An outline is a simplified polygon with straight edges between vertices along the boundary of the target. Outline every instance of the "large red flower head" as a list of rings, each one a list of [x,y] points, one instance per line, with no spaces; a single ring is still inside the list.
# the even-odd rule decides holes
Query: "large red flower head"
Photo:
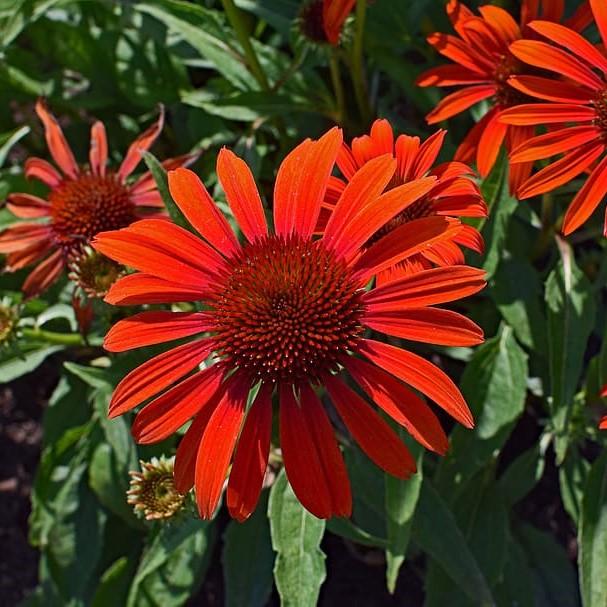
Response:
[[[446,131],[440,130],[423,142],[416,136],[400,135],[395,140],[392,128],[386,119],[375,120],[368,135],[354,138],[350,146],[344,143],[337,157],[337,164],[344,178],[331,177],[320,223],[321,228],[326,222],[337,201],[356,172],[371,160],[386,154],[391,155],[396,161],[396,170],[385,191],[408,184],[406,191],[409,198],[409,204],[370,239],[366,246],[370,246],[379,238],[405,223],[424,217],[435,216],[470,217],[486,217],[487,208],[477,185],[472,179],[473,172],[465,163],[452,161],[434,165],[441,149]],[[461,231],[450,241],[439,242],[387,269],[378,276],[379,283],[419,270],[439,266],[465,264],[464,257],[460,244],[483,253],[483,240],[479,233],[470,226],[462,225]]]
[[[509,50],[510,44],[527,33],[526,26],[528,21],[542,15],[544,19],[558,22],[563,18],[564,8],[563,0],[524,0],[521,12],[520,26],[503,8],[490,5],[480,7],[478,16],[457,0],[449,0],[446,10],[458,36],[435,33],[428,38],[428,42],[441,54],[457,64],[437,67],[427,71],[418,78],[417,84],[424,87],[430,86],[447,87],[456,86],[460,89],[449,94],[427,116],[428,124],[434,124],[460,113],[482,101],[489,102],[490,109],[471,130],[458,148],[455,159],[467,163],[475,158],[479,173],[484,177],[490,172],[504,143],[508,152],[533,135],[533,127],[525,125],[509,126],[499,120],[502,110],[525,102],[525,95],[511,87],[508,82],[510,76],[521,73],[525,67]],[[510,188],[513,193],[530,174],[533,163],[520,163],[510,169]],[[569,22],[574,28],[584,28],[588,23],[591,13],[584,2]]]
[[[562,227],[563,234],[567,235],[579,228],[590,216],[607,194],[607,80],[607,3],[603,0],[591,0],[592,11],[603,41],[603,48],[596,47],[576,32],[563,26],[543,21],[535,21],[528,26],[551,43],[540,40],[517,41],[511,47],[511,52],[520,60],[553,73],[553,78],[543,78],[519,76],[510,80],[512,86],[548,103],[524,104],[502,113],[502,120],[519,128],[530,128],[529,125],[546,125],[559,128],[521,143],[512,153],[511,160],[516,166],[561,154],[564,155],[538,172],[522,184],[517,193],[523,199],[550,191],[568,182],[589,169],[591,173],[567,210]],[[604,232],[607,236],[607,215]]]
[[[306,140],[288,155],[278,170],[274,192],[274,230],[270,230],[253,176],[245,163],[226,148],[219,153],[216,171],[235,219],[246,239],[240,242],[196,175],[185,168],[168,173],[171,193],[198,236],[165,220],[143,220],[121,230],[98,234],[93,243],[98,251],[139,271],[120,279],[108,292],[107,302],[124,305],[200,301],[201,312],[146,311],[117,323],[105,338],[106,349],[116,352],[188,337],[195,338],[148,361],[125,377],[111,398],[110,416],[120,415],[151,398],[136,416],[133,426],[134,438],[144,444],[162,440],[193,419],[177,450],[175,472],[177,488],[184,493],[194,485],[200,514],[207,519],[215,511],[231,461],[226,503],[233,517],[243,520],[253,511],[259,496],[269,452],[273,394],[277,393],[281,446],[287,475],[302,504],[318,517],[347,516],[352,512],[349,478],[319,391],[324,387],[340,419],[370,458],[389,473],[405,478],[415,471],[415,462],[403,443],[371,405],[368,398],[409,431],[425,447],[444,454],[448,441],[432,410],[410,388],[419,390],[469,428],[474,421],[460,392],[445,373],[419,355],[365,336],[368,329],[400,338],[436,344],[470,345],[482,342],[482,329],[460,314],[433,306],[480,291],[485,283],[482,271],[463,266],[429,269],[375,288],[367,288],[372,275],[460,232],[460,221],[433,215],[401,225],[362,252],[365,242],[406,207],[408,184],[383,193],[396,171],[396,160],[388,153],[369,162],[354,175],[341,195],[320,239],[313,236],[333,167],[342,144],[341,130],[334,128],[317,141]],[[359,385],[360,393],[347,386],[346,373]]]
[[[355,5],[356,0],[312,0],[303,7],[300,20],[302,30],[305,36],[314,42],[321,43],[326,43],[336,46],[339,42],[340,37],[343,26],[347,18]]]
[[[48,110],[44,101],[39,100],[35,108],[44,126],[47,144],[58,169],[41,158],[29,158],[25,164],[25,176],[41,181],[49,190],[46,199],[24,193],[9,194],[6,205],[17,217],[32,221],[19,222],[0,233],[0,253],[7,253],[7,269],[17,270],[32,264],[38,264],[25,281],[22,289],[27,297],[38,295],[57,280],[68,263],[98,232],[125,227],[138,218],[158,214],[163,204],[150,173],[146,173],[133,184],[127,183],[127,179],[140,162],[142,150],[150,148],[162,130],[164,114],[162,110],[157,121],[132,143],[119,169],[115,172],[107,169],[108,147],[104,125],[98,121],[93,124],[91,131],[91,143],[88,167],[79,166],[57,120]],[[174,168],[189,162],[194,157],[182,157],[166,161],[165,166]]]

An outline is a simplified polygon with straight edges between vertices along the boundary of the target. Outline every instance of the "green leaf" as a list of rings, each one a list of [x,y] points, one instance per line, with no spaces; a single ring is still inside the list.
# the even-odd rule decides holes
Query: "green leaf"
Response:
[[[588,339],[594,325],[596,306],[590,283],[583,273],[576,265],[571,248],[565,242],[558,240],[561,256],[560,262],[547,278],[545,294],[548,326],[548,352],[552,417],[558,442],[556,446],[558,464],[563,461],[568,442],[567,436],[572,407],[584,361],[584,353]]]
[[[417,473],[407,480],[399,479],[385,473],[385,512],[387,532],[386,562],[387,560],[386,575],[387,586],[390,593],[394,593],[399,571],[404,562],[411,533],[411,529],[422,483],[422,472],[423,450],[411,441],[413,455],[417,455]],[[401,431],[401,437],[405,434]]]
[[[11,149],[25,136],[30,132],[30,128],[27,126],[22,126],[0,135],[0,167],[3,165]]]
[[[497,604],[510,607],[536,607],[534,596],[534,581],[533,574],[527,562],[527,558],[520,544],[511,538],[508,545],[507,558],[502,579],[498,586],[493,591]]]
[[[160,527],[147,548],[140,562],[129,591],[126,607],[176,607],[182,605],[193,594],[202,582],[211,557],[215,536],[215,528],[213,523],[193,518],[181,518]]]
[[[224,535],[224,544],[222,556],[225,590],[225,607],[262,607],[266,604],[272,588],[273,579],[272,572],[274,564],[274,554],[270,534],[270,529],[267,512],[268,492],[264,492],[256,509],[249,519],[242,523],[235,521],[230,522]]]
[[[565,509],[576,525],[579,527],[578,523],[581,515],[582,505],[584,490],[590,469],[590,463],[575,450],[567,456],[563,464],[559,469],[559,480],[561,496]]]
[[[115,605],[122,604],[126,598],[129,581],[129,575],[132,575],[132,564],[127,556],[123,556],[115,561],[101,576],[97,589],[91,603],[91,607],[106,607],[109,605]]]
[[[489,276],[493,275],[503,254],[509,222],[518,204],[516,198],[510,195],[508,187],[508,161],[503,155],[488,177],[481,185],[481,190],[489,208],[489,217],[486,221],[482,232],[485,242],[486,257],[483,266]]]
[[[499,485],[503,496],[509,506],[513,505],[525,497],[539,481],[543,474],[545,461],[544,457],[546,445],[546,441],[539,442],[517,457],[502,475],[499,480]]]
[[[460,529],[452,513],[441,497],[426,479],[422,485],[412,530],[414,540],[477,605],[493,605],[494,601],[486,580],[476,560],[472,554]]]
[[[63,350],[65,346],[56,345],[52,346],[36,343],[19,343],[19,350],[12,348],[4,352],[0,353],[0,384],[7,383],[15,379],[33,371],[48,357],[56,352]]]
[[[148,151],[144,151],[142,154],[144,160],[153,177],[159,192],[172,220],[174,223],[191,231],[192,227],[187,220],[173,199],[169,191],[167,174],[161,163]]]
[[[320,588],[326,577],[325,556],[319,547],[325,530],[325,521],[317,518],[304,509],[293,492],[283,469],[279,475],[271,490],[268,511],[270,522],[272,545],[277,554],[274,570],[275,581],[283,607],[313,607],[317,605]]]
[[[476,418],[476,426],[473,431],[460,427],[455,428],[451,436],[451,449],[449,455],[441,462],[437,476],[437,482],[442,495],[448,495],[451,502],[455,500],[457,493],[471,477],[498,453],[524,409],[528,371],[527,366],[527,356],[518,344],[510,327],[504,325],[499,335],[487,341],[476,350],[462,377],[461,385],[462,391]]]
[[[354,524],[351,520],[342,518],[333,518],[328,520],[326,526],[327,530],[334,534],[354,542],[365,546],[381,548],[386,548],[388,543],[386,539],[375,536]]]
[[[604,452],[593,464],[586,484],[583,499],[578,538],[580,548],[578,560],[581,584],[581,593],[584,607],[604,607],[607,603],[607,578],[605,574],[607,567],[607,452]]]

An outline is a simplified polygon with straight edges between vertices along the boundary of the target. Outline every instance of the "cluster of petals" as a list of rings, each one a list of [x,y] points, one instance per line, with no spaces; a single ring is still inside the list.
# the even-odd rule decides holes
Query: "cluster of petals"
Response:
[[[470,167],[462,162],[452,161],[435,164],[442,147],[446,131],[440,130],[422,142],[419,137],[402,134],[395,139],[393,129],[386,119],[378,119],[373,124],[368,135],[354,138],[349,146],[344,142],[337,156],[337,165],[343,177],[331,176],[319,224],[320,232],[326,224],[336,203],[346,187],[357,171],[371,160],[383,155],[391,155],[396,161],[396,171],[386,189],[408,185],[408,191],[417,193],[418,197],[415,203],[406,208],[383,227],[379,235],[412,220],[430,216],[442,216],[480,218],[487,216],[487,208]],[[480,254],[484,251],[483,239],[476,229],[463,223],[461,230],[449,241],[440,241],[377,275],[378,281],[392,280],[408,273],[437,266],[461,265],[465,263],[462,245]],[[376,234],[371,241],[378,239]]]
[[[164,118],[163,110],[157,120],[131,144],[117,172],[107,170],[108,146],[105,127],[99,120],[91,127],[91,141],[88,167],[79,166],[58,122],[48,109],[44,101],[39,99],[35,109],[43,124],[48,148],[56,166],[41,158],[31,157],[25,163],[25,177],[41,181],[50,190],[45,198],[26,193],[11,193],[7,199],[7,207],[18,218],[23,219],[0,233],[0,253],[7,254],[6,268],[12,272],[37,263],[23,284],[23,292],[29,297],[39,295],[61,276],[74,249],[86,244],[99,231],[122,227],[141,217],[157,215],[164,206],[151,174],[147,172],[130,185],[127,180],[141,160],[141,151],[149,149],[162,130]],[[189,156],[166,160],[165,167],[170,168],[182,166],[194,158]]]
[[[510,77],[523,72],[525,67],[511,51],[511,44],[527,35],[529,22],[541,16],[544,20],[557,23],[563,19],[564,3],[560,0],[523,0],[519,25],[508,12],[498,6],[484,5],[479,8],[480,15],[476,15],[458,0],[449,0],[447,7],[448,15],[457,35],[434,33],[427,40],[440,54],[454,62],[454,65],[439,66],[423,73],[417,80],[419,86],[458,87],[456,91],[443,98],[427,117],[428,124],[434,124],[452,117],[483,101],[491,107],[469,132],[458,148],[455,159],[466,163],[475,159],[480,175],[485,177],[493,167],[503,144],[509,152],[534,135],[534,127],[527,124],[507,124],[500,119],[503,111],[522,102],[525,95],[510,86]],[[533,162],[520,162],[510,168],[509,181],[511,191],[515,192],[531,173]],[[592,17],[585,1],[567,22],[573,29],[582,30]]]
[[[318,140],[306,140],[293,150],[278,168],[273,197],[273,230],[269,226],[252,173],[244,161],[225,148],[217,159],[217,175],[242,238],[238,237],[197,176],[183,167],[169,173],[169,192],[193,228],[192,232],[163,219],[145,219],[120,230],[99,234],[92,244],[99,252],[137,271],[116,281],[105,299],[115,305],[197,302],[200,312],[145,311],[116,323],[105,338],[106,350],[117,352],[181,339],[182,343],[158,355],[129,373],[117,386],[110,404],[110,416],[118,416],[142,404],[131,429],[138,443],[162,441],[192,420],[176,451],[175,484],[182,493],[194,487],[201,517],[209,518],[215,512],[229,471],[225,500],[232,516],[243,521],[256,508],[270,449],[274,394],[277,402],[280,445],[287,476],[300,502],[317,517],[349,516],[352,502],[348,473],[326,408],[329,400],[336,415],[369,458],[389,473],[404,479],[416,471],[415,460],[376,407],[405,428],[423,446],[443,455],[448,447],[447,437],[434,413],[417,390],[467,427],[473,426],[473,417],[459,390],[446,373],[420,355],[373,338],[370,331],[408,340],[453,346],[476,345],[484,339],[480,327],[461,314],[437,306],[478,292],[485,285],[484,272],[467,266],[433,267],[373,287],[372,276],[441,242],[451,242],[463,229],[458,219],[433,214],[401,225],[366,248],[370,237],[425,193],[407,184],[387,189],[398,168],[392,153],[376,156],[349,177],[320,236],[316,232],[332,173],[343,144],[341,131],[335,127]]]
[[[570,28],[541,20],[534,21],[528,25],[542,39],[518,41],[511,45],[511,52],[521,61],[546,71],[549,77],[512,76],[510,84],[536,101],[511,108],[502,113],[501,121],[522,129],[546,124],[548,132],[525,141],[513,150],[510,160],[516,166],[559,156],[524,182],[518,189],[517,195],[523,199],[548,192],[569,182],[583,173],[589,173],[584,184],[569,205],[563,222],[562,231],[567,235],[578,229],[593,213],[607,193],[607,72],[607,3],[603,0],[590,0],[592,13],[602,39],[602,46],[596,46]]]

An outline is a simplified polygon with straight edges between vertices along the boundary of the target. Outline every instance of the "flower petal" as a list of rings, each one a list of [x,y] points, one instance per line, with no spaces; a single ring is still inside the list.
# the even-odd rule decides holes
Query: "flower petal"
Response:
[[[477,166],[479,172],[482,177],[486,177],[491,171],[497,158],[508,129],[508,125],[499,121],[500,113],[495,113],[487,123],[479,139],[476,156]]]
[[[263,237],[267,234],[267,224],[263,207],[253,176],[247,164],[228,149],[224,148],[220,151],[217,161],[217,174],[231,209],[237,222],[247,239],[252,242]]]
[[[10,253],[17,251],[31,248],[33,245],[42,241],[47,241],[51,233],[49,226],[38,223],[32,223],[20,222],[7,228],[0,233],[0,253]]]
[[[576,122],[591,122],[597,117],[594,108],[572,104],[548,103],[542,104],[538,103],[536,104],[523,104],[503,110],[500,115],[500,120],[508,124],[521,126],[530,125],[537,125]]]
[[[423,87],[434,86],[440,87],[483,83],[487,81],[487,76],[470,70],[459,65],[442,65],[437,67],[427,70],[417,77],[415,83],[419,86]]]
[[[249,410],[238,442],[228,483],[226,498],[227,506],[232,517],[241,522],[247,519],[254,510],[258,502],[268,462],[272,424],[272,386],[264,385],[260,390],[253,404]]]
[[[42,99],[38,99],[35,108],[36,112],[44,125],[46,141],[52,157],[61,170],[70,178],[75,179],[79,172],[78,166],[71,149],[56,118],[49,111],[46,102]]]
[[[341,30],[356,1],[357,0],[333,0],[323,2],[323,27],[326,37],[330,44],[337,45],[339,41]]]
[[[183,302],[197,301],[204,298],[205,292],[192,287],[185,286],[180,282],[172,282],[146,273],[134,273],[123,277],[114,282],[103,300],[112,305],[130,305],[153,304]]]
[[[60,276],[64,268],[65,264],[63,253],[60,249],[53,253],[36,267],[29,275],[24,282],[22,289],[26,298],[30,298],[39,295],[52,285]]]
[[[374,463],[390,474],[399,478],[407,479],[417,470],[415,461],[406,446],[388,424],[357,394],[336,377],[329,376],[324,379],[331,399],[337,411],[350,433],[361,448]]]
[[[448,450],[448,439],[437,418],[430,408],[424,401],[405,386],[391,374],[361,359],[350,357],[346,357],[343,364],[355,380],[374,402],[399,424],[406,428],[410,435],[419,443],[425,447],[442,455]]]
[[[209,340],[196,340],[182,345],[162,353],[148,360],[128,373],[120,382],[114,390],[109,406],[108,417],[113,418],[125,413],[166,388],[183,377],[203,362],[209,356],[213,343]]]
[[[109,330],[104,339],[104,349],[113,352],[120,352],[136,348],[167,342],[201,333],[210,330],[205,313],[196,312],[144,311],[119,321]]]
[[[106,167],[108,155],[108,149],[106,132],[104,124],[100,121],[96,121],[91,128],[91,136],[89,158],[92,172],[97,175],[104,176],[106,171]]]
[[[330,176],[336,161],[337,155],[342,145],[342,131],[336,126],[316,141],[306,140],[292,151],[281,164],[276,179],[274,193],[274,220],[276,235],[285,236],[295,233],[304,238],[310,237],[316,226]]]
[[[590,0],[591,9],[604,46],[607,47],[607,4],[602,0]]]
[[[477,103],[493,96],[496,92],[496,88],[495,84],[483,84],[463,88],[450,94],[443,98],[431,112],[425,117],[428,124],[432,125],[447,119],[466,110]]]
[[[55,168],[51,164],[44,160],[39,158],[32,157],[25,160],[24,170],[25,176],[29,179],[37,179],[49,187],[54,188],[60,184],[63,178]]]
[[[470,429],[474,426],[474,421],[471,413],[460,391],[450,378],[437,367],[423,358],[417,355],[394,346],[367,339],[360,342],[359,352],[375,364],[421,392],[433,400],[459,422]]]
[[[35,218],[48,216],[50,208],[49,202],[36,196],[24,193],[14,193],[7,196],[7,208],[16,216],[22,218]]]
[[[527,95],[549,101],[568,104],[588,104],[592,99],[592,94],[586,88],[574,83],[565,82],[565,81],[535,76],[523,75],[518,76],[513,76],[508,79],[508,84],[517,90]]]
[[[280,386],[280,439],[286,473],[295,494],[304,507],[320,519],[335,516],[349,517],[351,513],[351,493],[347,472],[326,412],[311,388],[306,383],[301,389],[300,404],[296,402],[291,386]]]
[[[164,119],[165,115],[163,106],[161,104],[158,119],[152,124],[142,133],[137,137],[129,147],[118,172],[119,179],[123,181],[131,174],[140,162],[142,157],[141,152],[146,151],[151,147],[161,133],[164,123]]]

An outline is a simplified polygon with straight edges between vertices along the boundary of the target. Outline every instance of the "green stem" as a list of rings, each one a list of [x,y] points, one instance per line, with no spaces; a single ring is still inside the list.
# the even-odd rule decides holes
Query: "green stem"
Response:
[[[329,49],[329,61],[332,83],[335,96],[336,108],[335,122],[341,125],[344,119],[345,100],[343,87],[339,67],[337,54],[331,49]]]
[[[354,40],[352,50],[352,79],[360,115],[366,127],[370,121],[372,114],[367,91],[363,62],[363,40],[366,18],[367,0],[357,0],[356,10],[355,31]]]
[[[553,210],[553,201],[551,193],[547,193],[542,196],[541,209],[541,230],[532,253],[532,260],[536,260],[540,259],[551,245],[557,228],[552,222]]]
[[[58,333],[37,328],[28,328],[26,327],[19,329],[23,336],[29,339],[40,341],[43,341],[49,344],[56,345],[74,346],[79,345],[84,345],[85,342],[80,334],[70,333],[72,334]]]
[[[221,0],[228,20],[235,31],[237,38],[245,53],[246,61],[251,72],[264,91],[270,91],[270,86],[265,73],[257,57],[257,55],[250,40],[249,34],[242,18],[241,11],[237,8],[232,0]]]

